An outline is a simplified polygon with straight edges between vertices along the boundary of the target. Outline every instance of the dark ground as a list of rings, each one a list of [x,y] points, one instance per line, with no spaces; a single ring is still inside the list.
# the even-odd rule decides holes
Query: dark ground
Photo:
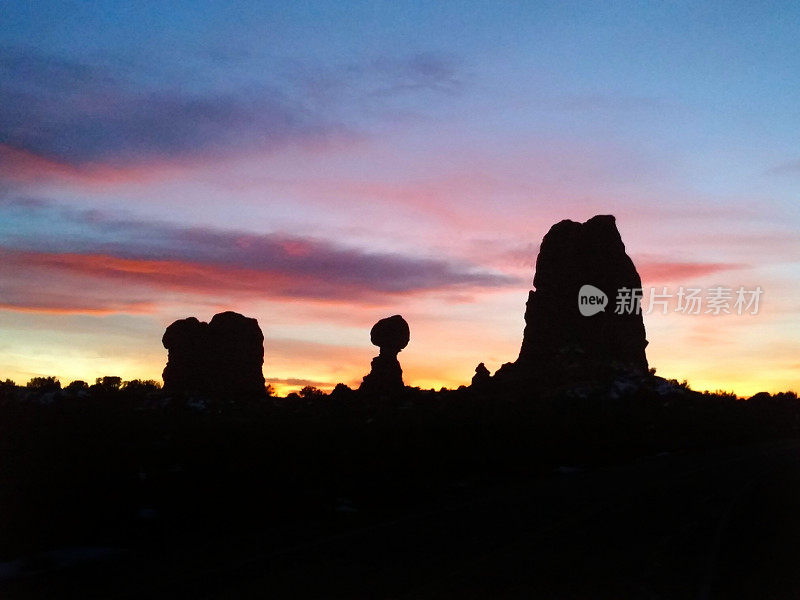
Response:
[[[168,401],[161,394],[98,389],[84,396],[36,396],[18,389],[0,403],[0,598],[447,598],[664,599],[800,598],[800,430],[800,402],[794,394],[760,395],[745,402],[725,394],[700,394],[658,381],[641,383],[622,395],[601,385],[583,394],[488,396],[469,391],[434,393],[412,391],[395,403],[371,402],[356,395],[271,400],[257,406],[196,409]]]
[[[151,548],[72,568],[45,572],[8,582],[1,588],[3,598],[142,598],[165,597],[220,598],[692,598],[800,598],[800,520],[797,509],[800,498],[800,441],[783,441],[695,453],[644,457],[628,464],[574,472],[568,468],[552,475],[452,491],[452,497],[371,523],[346,525],[336,534],[299,523],[305,543],[281,543],[273,531],[243,530],[194,547]]]

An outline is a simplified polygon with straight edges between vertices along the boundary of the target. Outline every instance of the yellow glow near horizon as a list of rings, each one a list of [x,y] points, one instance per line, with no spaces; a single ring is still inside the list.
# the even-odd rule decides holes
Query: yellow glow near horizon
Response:
[[[425,389],[455,388],[470,384],[476,364],[483,361],[491,372],[517,357],[522,336],[525,293],[513,292],[486,296],[469,303],[447,303],[447,299],[405,298],[393,308],[363,308],[347,310],[326,305],[273,303],[236,306],[241,312],[258,318],[265,335],[265,379],[282,396],[310,384],[328,392],[339,382],[357,388],[378,349],[368,343],[369,324],[396,311],[406,315],[412,330],[412,342],[399,356],[406,384]],[[77,378],[92,383],[98,377],[113,375],[128,379],[151,379],[159,381],[168,355],[159,340],[164,327],[178,315],[197,313],[206,320],[217,308],[180,307],[152,315],[84,316],[1,312],[7,338],[0,341],[0,379],[10,378],[22,386],[34,376],[57,376],[64,385]],[[751,317],[694,317],[675,315],[645,317],[648,361],[660,377],[688,381],[691,389],[732,392],[744,398],[759,392],[797,391],[797,345],[785,339],[792,326],[779,311]]]
[[[48,357],[18,356],[19,359],[27,360],[28,368],[7,368],[0,376],[3,380],[10,379],[23,387],[32,377],[55,376],[65,385],[74,380],[81,380],[93,383],[96,378],[109,375],[119,376],[124,380],[140,379],[161,381],[162,362],[149,363],[145,361],[115,360],[76,356],[68,357],[62,360],[55,356]],[[665,368],[660,368],[656,361],[651,360],[651,365],[657,368],[657,375],[667,379],[686,380],[691,389],[698,391],[717,391],[732,392],[741,397],[748,397],[763,391],[774,393],[789,391],[798,391],[796,371],[790,368],[778,368],[755,375],[732,369],[721,372],[703,372],[702,366],[695,362],[669,361]],[[298,366],[301,375],[265,370],[265,378],[280,397],[298,391],[306,385],[312,385],[329,393],[337,382],[344,383],[354,388],[358,386],[362,377],[370,370],[368,360],[360,370],[340,372],[341,378],[336,381],[329,380],[330,372],[317,372],[304,370]],[[470,365],[457,370],[445,369],[440,377],[436,376],[429,367],[418,369],[414,366],[403,366],[405,384],[424,389],[456,388],[461,385],[469,385],[474,368]],[[290,379],[299,379],[302,383],[286,383],[281,380]]]

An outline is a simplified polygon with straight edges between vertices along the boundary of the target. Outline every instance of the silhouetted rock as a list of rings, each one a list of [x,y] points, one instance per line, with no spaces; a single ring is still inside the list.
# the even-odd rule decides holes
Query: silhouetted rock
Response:
[[[535,290],[530,292],[526,307],[525,320],[526,324],[520,354],[516,362],[502,367],[498,373],[500,378],[533,379],[545,383],[558,383],[594,377],[610,368],[646,374],[648,367],[645,350],[647,344],[641,313],[636,310],[619,314],[616,310],[619,289],[641,290],[641,279],[626,251],[612,215],[598,215],[581,224],[566,219],[554,225],[543,239],[537,260],[534,281]],[[607,295],[605,309],[585,317],[579,309],[579,292],[584,285],[594,286]]]
[[[397,359],[397,354],[406,347],[410,339],[410,332],[408,324],[399,314],[379,320],[371,329],[370,336],[372,343],[380,348],[380,354],[372,360],[370,373],[364,377],[359,390],[367,393],[379,395],[391,395],[403,390],[405,386],[402,377],[402,370]]]
[[[216,397],[245,398],[261,397],[265,395],[265,382],[262,372],[264,354],[263,343],[264,337],[256,320],[231,311],[215,315],[209,323],[201,322],[193,317],[176,321],[168,327],[162,339],[162,343],[168,351],[168,361],[163,373],[165,391],[172,393],[204,394]]]
[[[162,343],[168,351],[168,360],[162,375],[164,382],[164,388],[166,392],[195,393],[207,391],[208,385],[207,375],[210,363],[208,354],[209,350],[208,326],[194,317],[190,317],[173,322],[166,330],[162,338]]]
[[[380,348],[380,354],[391,354],[395,356],[406,347],[410,339],[410,332],[408,324],[401,315],[395,315],[390,317],[379,320],[373,327],[370,332],[370,338],[372,343]]]
[[[472,386],[479,388],[484,387],[490,383],[491,379],[489,370],[485,366],[481,361],[475,370],[475,374],[472,379]]]
[[[265,380],[262,373],[264,358],[264,337],[256,319],[247,317],[234,312],[228,311],[214,315],[209,324],[212,363],[211,369],[215,379],[211,387],[219,393],[229,393],[236,397],[250,397],[263,396],[265,392]]]

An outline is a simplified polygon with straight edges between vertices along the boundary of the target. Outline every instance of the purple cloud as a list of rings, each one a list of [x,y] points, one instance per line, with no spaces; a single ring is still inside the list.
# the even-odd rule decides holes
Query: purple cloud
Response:
[[[171,79],[159,71],[158,65],[145,68],[57,58],[19,47],[0,47],[0,144],[75,166],[99,163],[122,166],[158,161],[222,155],[256,149],[270,151],[292,143],[315,143],[335,137],[359,136],[364,124],[363,111],[376,109],[374,97],[382,95],[381,104],[391,101],[388,97],[409,92],[430,91],[452,93],[461,87],[454,60],[432,54],[421,54],[399,59],[380,59],[362,64],[318,69],[302,64],[266,69],[262,80],[252,83],[240,83],[218,90],[203,81]]]
[[[73,164],[100,162],[128,164],[143,160],[192,156],[206,152],[249,147],[273,148],[291,141],[312,139],[336,132],[337,126],[316,114],[312,114],[299,102],[273,86],[227,94],[193,90],[187,85],[156,87],[144,85],[122,71],[116,72],[105,66],[55,58],[15,48],[4,48],[0,55],[0,96],[0,143]]]
[[[363,251],[324,240],[273,234],[258,234],[206,228],[188,228],[165,223],[114,219],[96,212],[75,210],[30,200],[0,202],[0,213],[15,231],[0,230],[0,249],[7,267],[0,274],[16,280],[8,282],[8,289],[14,288],[17,305],[24,300],[25,290],[19,289],[23,278],[15,278],[14,272],[48,272],[80,278],[82,296],[86,290],[86,281],[92,279],[131,285],[203,294],[243,294],[254,296],[334,300],[371,303],[395,294],[405,294],[447,289],[498,288],[522,284],[517,278],[462,262],[445,259]],[[64,235],[40,235],[41,224],[56,222]],[[38,285],[27,292],[39,302],[47,291]],[[137,303],[155,300],[154,295],[137,295]],[[26,276],[24,280],[41,281],[33,277]]]

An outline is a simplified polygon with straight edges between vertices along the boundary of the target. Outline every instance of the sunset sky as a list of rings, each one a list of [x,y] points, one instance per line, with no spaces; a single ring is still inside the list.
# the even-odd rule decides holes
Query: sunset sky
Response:
[[[800,4],[745,2],[590,3],[586,2],[135,2],[3,2],[0,6],[0,379],[56,375],[64,382],[107,375],[160,380],[166,357],[160,335],[174,319],[232,310],[257,318],[266,337],[264,375],[282,394],[308,384],[328,389],[338,382],[357,386],[377,352],[368,331],[377,319],[400,312],[411,325],[411,344],[399,355],[406,383],[427,388],[468,384],[479,361],[492,371],[517,357],[538,244],[551,225],[565,218],[583,221],[596,214],[612,214],[646,287],[762,287],[758,315],[646,315],[649,363],[664,377],[687,379],[694,389],[730,389],[741,395],[800,388]]]

